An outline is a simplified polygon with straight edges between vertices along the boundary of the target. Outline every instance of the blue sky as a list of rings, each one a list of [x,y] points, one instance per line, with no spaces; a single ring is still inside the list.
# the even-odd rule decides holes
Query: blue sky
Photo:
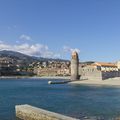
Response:
[[[119,55],[120,49],[120,0],[61,0],[0,0],[0,50],[6,49],[18,51],[26,54],[31,55],[47,57],[58,57],[66,59],[70,59],[70,51],[77,50],[79,54],[80,61],[86,61],[90,60],[99,61],[107,61],[111,62],[116,61],[120,59],[120,53]]]

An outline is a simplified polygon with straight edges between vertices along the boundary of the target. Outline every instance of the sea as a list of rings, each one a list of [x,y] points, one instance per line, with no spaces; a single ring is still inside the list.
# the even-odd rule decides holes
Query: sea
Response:
[[[49,79],[41,79],[29,78],[25,78],[23,79],[0,79],[0,120],[17,120],[16,116],[15,115],[15,105],[27,104],[41,108],[47,110],[62,114],[76,118],[83,120],[89,120],[87,119],[96,120],[114,120],[118,118],[120,118],[120,88],[102,86],[91,86],[67,84],[48,84]],[[60,78],[59,81],[63,81]],[[58,80],[53,79],[57,82]]]

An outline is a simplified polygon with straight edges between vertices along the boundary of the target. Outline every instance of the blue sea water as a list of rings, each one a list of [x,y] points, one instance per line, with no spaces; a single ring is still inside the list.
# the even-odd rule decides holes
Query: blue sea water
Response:
[[[57,84],[49,85],[48,83],[48,79],[1,79],[0,82],[0,120],[15,120],[15,105],[24,104],[28,104],[48,110],[66,115],[78,118],[85,119],[86,117],[91,118],[96,118],[99,120],[114,120],[115,118],[120,116],[120,88],[109,87],[99,86],[85,86],[81,85],[61,84]]]

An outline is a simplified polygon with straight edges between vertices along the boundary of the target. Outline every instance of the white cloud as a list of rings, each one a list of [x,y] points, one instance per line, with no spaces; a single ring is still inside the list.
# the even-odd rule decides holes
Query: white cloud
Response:
[[[32,40],[32,38],[30,36],[23,34],[19,37],[19,39],[24,40]]]
[[[72,48],[67,46],[64,46],[63,49],[64,52],[70,52],[70,53],[74,51],[75,51],[79,54],[80,53],[80,49],[76,48]]]
[[[20,52],[24,54],[26,54],[32,56],[42,57],[53,58],[60,58],[60,54],[57,54],[49,50],[48,46],[47,45],[39,44],[35,44],[31,45],[26,43],[25,44],[15,45],[9,45],[4,43],[0,43],[0,50],[10,50]]]
[[[9,50],[13,47],[6,44],[2,43],[0,45],[0,50],[6,50],[4,49]]]

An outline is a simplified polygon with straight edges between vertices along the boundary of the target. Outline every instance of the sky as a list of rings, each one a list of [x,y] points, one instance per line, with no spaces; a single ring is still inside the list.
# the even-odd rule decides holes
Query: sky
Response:
[[[45,57],[54,58],[71,59],[71,52],[75,50],[79,53],[79,57],[80,61],[97,61],[114,62],[120,59],[120,0],[0,0],[0,50],[12,50],[20,52],[29,55],[40,56]]]

